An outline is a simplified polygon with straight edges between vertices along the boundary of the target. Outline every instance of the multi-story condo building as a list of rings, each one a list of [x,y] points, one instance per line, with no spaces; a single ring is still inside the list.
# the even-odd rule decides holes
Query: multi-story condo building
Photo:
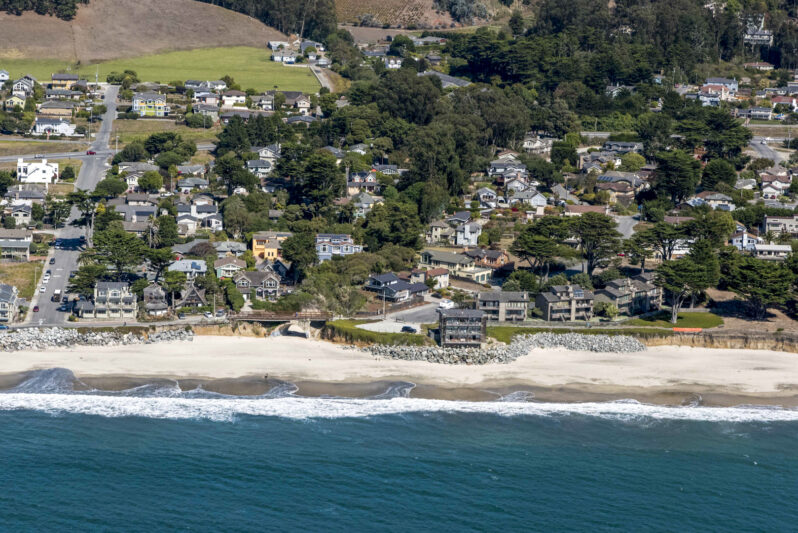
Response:
[[[579,285],[552,286],[548,292],[541,292],[536,299],[536,307],[540,309],[545,321],[565,321],[588,320],[593,316],[594,293],[585,290]]]

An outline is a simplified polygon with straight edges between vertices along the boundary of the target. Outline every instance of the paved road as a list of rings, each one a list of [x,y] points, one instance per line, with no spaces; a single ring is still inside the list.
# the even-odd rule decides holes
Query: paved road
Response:
[[[82,249],[79,237],[86,234],[84,228],[76,226],[72,223],[80,216],[78,210],[74,207],[64,227],[56,231],[56,238],[61,239],[63,246],[51,248],[45,268],[51,272],[51,280],[46,284],[40,283],[39,287],[45,287],[44,292],[37,292],[30,305],[39,305],[39,312],[29,314],[26,323],[36,325],[63,325],[66,321],[68,313],[59,311],[60,303],[52,302],[51,299],[56,289],[60,289],[64,294],[68,284],[70,272],[78,270],[78,259]],[[76,189],[93,190],[99,181],[103,179],[110,166],[108,159],[113,152],[108,149],[113,122],[116,117],[116,98],[119,90],[119,86],[109,86],[106,91],[105,100],[107,111],[102,120],[100,128],[90,149],[98,153],[94,156],[82,155],[83,163],[76,181]],[[51,259],[55,260],[53,265],[48,264]]]
[[[757,157],[771,159],[776,164],[789,158],[789,154],[775,150],[768,144],[763,144],[764,137],[754,137],[748,146],[757,154]]]
[[[640,222],[639,215],[634,215],[630,216],[614,216],[614,218],[617,223],[617,230],[623,235],[623,239],[629,239],[634,233],[634,226]]]
[[[105,149],[107,150],[97,150],[97,154],[94,156],[89,156],[83,151],[77,152],[41,153],[37,158],[37,154],[30,154],[7,156],[0,157],[0,162],[16,162],[19,158],[26,159],[46,159],[50,160],[63,159],[78,159],[82,160],[84,164],[88,161],[99,157],[106,158],[113,154],[113,151]]]

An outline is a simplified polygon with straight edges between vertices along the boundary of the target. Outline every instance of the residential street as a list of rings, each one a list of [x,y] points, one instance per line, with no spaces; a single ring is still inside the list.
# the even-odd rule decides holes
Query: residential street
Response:
[[[65,294],[70,272],[78,270],[78,260],[81,250],[80,237],[85,234],[84,228],[73,225],[80,212],[74,207],[64,228],[55,231],[56,239],[62,239],[63,246],[51,248],[44,270],[51,272],[51,280],[44,285],[40,282],[38,287],[44,286],[45,292],[37,292],[31,303],[31,309],[37,304],[40,308],[38,312],[29,311],[25,324],[44,325],[61,325],[65,323],[69,313],[57,310],[62,304],[50,301],[57,288]],[[98,154],[93,156],[81,155],[83,163],[76,181],[76,189],[93,190],[99,181],[103,179],[110,165],[108,159],[113,152],[109,150],[109,142],[114,120],[116,116],[116,101],[119,86],[108,86],[104,102],[107,109],[91,147]],[[55,263],[51,266],[49,262],[54,257]]]
[[[760,137],[754,137],[748,146],[756,153],[758,158],[765,158],[773,160],[776,165],[782,161],[786,161],[789,157],[786,153],[775,150],[768,144],[763,144],[762,141],[766,138]],[[772,142],[780,142],[785,139],[777,139],[768,137]]]

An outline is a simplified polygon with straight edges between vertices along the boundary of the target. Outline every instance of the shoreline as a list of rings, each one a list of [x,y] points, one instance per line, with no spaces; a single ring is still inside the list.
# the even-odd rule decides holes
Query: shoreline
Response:
[[[191,390],[200,387],[206,391],[237,396],[259,396],[286,382],[295,386],[297,396],[363,398],[379,396],[398,384],[406,384],[411,398],[479,401],[499,400],[514,393],[538,402],[600,402],[629,399],[657,405],[729,406],[751,404],[798,407],[798,354],[760,350],[724,350],[660,345],[638,353],[608,353],[578,352],[559,349],[535,349],[510,364],[452,365],[380,358],[328,342],[289,337],[258,338],[198,336],[191,342],[111,346],[84,346],[36,351],[5,352],[0,359],[0,389],[8,391],[27,379],[34,370],[61,368],[70,370],[78,380],[74,390],[120,391],[151,383]]]

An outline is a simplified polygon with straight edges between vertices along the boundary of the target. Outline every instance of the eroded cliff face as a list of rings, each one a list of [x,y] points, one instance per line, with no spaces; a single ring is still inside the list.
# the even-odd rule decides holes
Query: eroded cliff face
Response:
[[[783,336],[776,334],[766,336],[762,335],[716,335],[703,333],[699,334],[672,335],[657,337],[649,337],[639,339],[648,346],[663,346],[667,345],[686,346],[719,349],[737,349],[768,350],[798,353],[798,338]]]

